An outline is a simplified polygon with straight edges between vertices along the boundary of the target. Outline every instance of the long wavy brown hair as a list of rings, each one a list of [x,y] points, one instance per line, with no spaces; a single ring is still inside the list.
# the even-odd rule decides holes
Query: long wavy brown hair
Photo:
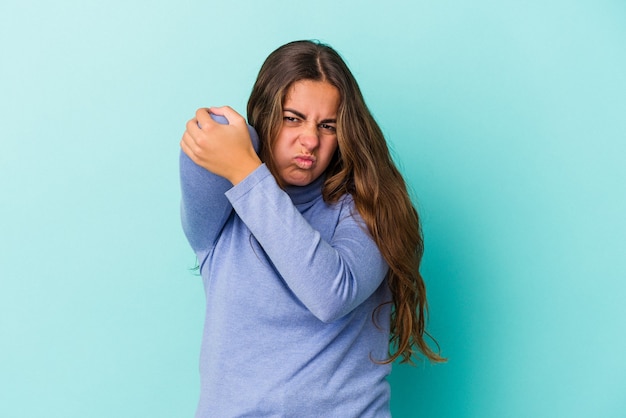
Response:
[[[389,267],[386,279],[392,294],[390,349],[390,357],[383,363],[391,363],[401,356],[401,362],[411,362],[417,351],[433,362],[441,362],[446,360],[430,348],[426,341],[425,317],[428,309],[424,282],[419,270],[424,249],[422,233],[418,216],[409,196],[404,179],[394,164],[381,130],[368,109],[356,80],[339,54],[330,46],[314,41],[295,41],[282,46],[270,54],[260,70],[247,105],[248,122],[257,129],[260,139],[260,156],[277,179],[272,150],[282,123],[283,113],[282,106],[289,87],[294,83],[302,80],[325,81],[337,88],[341,98],[337,118],[338,151],[326,172],[323,195],[326,202],[335,202],[346,193],[351,194],[358,210]]]

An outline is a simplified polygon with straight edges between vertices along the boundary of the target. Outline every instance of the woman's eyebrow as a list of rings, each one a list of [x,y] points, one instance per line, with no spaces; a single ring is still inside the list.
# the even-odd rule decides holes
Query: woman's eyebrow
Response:
[[[285,108],[284,111],[287,111],[294,114],[295,115],[300,118],[306,120],[306,116],[300,112],[297,111],[293,109],[287,108]]]
[[[287,108],[286,108],[283,110],[292,113],[298,117],[304,120],[308,119],[307,118],[305,115],[298,111],[293,109]],[[322,123],[336,123],[336,119],[328,118],[330,119],[325,119],[319,122]]]

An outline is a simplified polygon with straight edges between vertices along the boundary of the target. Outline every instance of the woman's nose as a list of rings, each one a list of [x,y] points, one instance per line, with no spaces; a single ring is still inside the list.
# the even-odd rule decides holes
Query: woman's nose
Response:
[[[317,125],[313,123],[308,123],[303,125],[302,130],[299,136],[299,141],[302,146],[308,151],[312,151],[318,146],[319,142],[319,133]]]

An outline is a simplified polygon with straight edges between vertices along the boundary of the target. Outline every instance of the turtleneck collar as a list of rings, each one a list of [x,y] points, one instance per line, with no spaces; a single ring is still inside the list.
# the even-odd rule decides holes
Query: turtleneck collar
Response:
[[[289,186],[285,187],[285,190],[290,197],[293,203],[297,206],[305,205],[305,204],[314,202],[316,200],[321,197],[322,191],[322,187],[325,179],[325,175],[323,174],[311,183],[305,186]]]

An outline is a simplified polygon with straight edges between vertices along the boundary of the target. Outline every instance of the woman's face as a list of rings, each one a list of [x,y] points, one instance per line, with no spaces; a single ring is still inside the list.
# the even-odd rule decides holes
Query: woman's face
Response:
[[[286,185],[305,186],[317,179],[327,168],[337,148],[336,120],[340,99],[339,91],[329,83],[309,80],[303,80],[294,83],[288,90],[283,105],[283,118],[281,127],[273,147],[273,156],[278,176]]]

